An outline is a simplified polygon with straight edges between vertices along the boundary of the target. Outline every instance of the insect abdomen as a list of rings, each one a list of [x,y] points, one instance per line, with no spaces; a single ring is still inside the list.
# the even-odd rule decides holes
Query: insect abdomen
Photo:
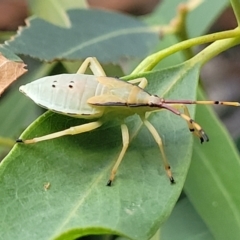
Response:
[[[21,87],[20,90],[24,93],[39,105],[51,110],[68,115],[72,115],[76,117],[81,117],[91,115],[98,115],[103,111],[98,108],[92,106],[87,103],[88,98],[96,95],[94,94],[101,94],[105,91],[104,87],[97,81],[95,77],[91,75],[75,74],[63,74],[52,77],[45,77],[40,79]]]

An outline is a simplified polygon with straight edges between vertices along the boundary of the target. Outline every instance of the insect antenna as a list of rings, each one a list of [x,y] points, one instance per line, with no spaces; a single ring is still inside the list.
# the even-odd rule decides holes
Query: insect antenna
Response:
[[[185,105],[195,104],[208,105],[216,105],[235,106],[240,106],[240,102],[217,101],[203,101],[183,100],[169,100],[161,99],[161,104],[160,102],[159,107],[164,108],[181,117],[186,120],[187,123],[190,131],[194,133],[196,136],[200,138],[201,143],[209,141],[209,139],[207,135],[204,131],[199,124],[198,124],[191,118],[188,110],[186,106]],[[183,108],[185,113],[181,113],[178,109],[178,108]]]
[[[240,106],[240,103],[239,102],[235,102],[219,101],[200,101],[184,100],[164,100],[164,103],[171,104],[193,104],[210,105],[218,105],[235,106]]]

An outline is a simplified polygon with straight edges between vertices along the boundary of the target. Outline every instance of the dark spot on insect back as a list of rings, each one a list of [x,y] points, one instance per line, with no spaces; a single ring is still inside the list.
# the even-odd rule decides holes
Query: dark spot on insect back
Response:
[[[74,81],[70,81],[69,88],[73,88],[73,85],[71,83],[75,84],[74,83]]]
[[[52,87],[55,88],[57,86],[53,83],[57,83],[56,79],[55,81],[53,81]]]

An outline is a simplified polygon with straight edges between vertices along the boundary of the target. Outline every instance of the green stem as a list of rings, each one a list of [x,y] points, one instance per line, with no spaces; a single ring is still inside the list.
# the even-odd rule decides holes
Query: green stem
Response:
[[[8,39],[16,34],[16,32],[14,31],[0,31],[0,42],[3,43],[4,43],[4,41],[8,40]]]
[[[230,1],[236,18],[237,19],[238,27],[240,27],[240,0],[232,0]]]
[[[199,45],[206,43],[212,42],[223,39],[232,38],[240,36],[240,29],[236,28],[237,29],[210,34],[187,40],[176,44],[149,56],[143,60],[131,74],[137,74],[152,70],[162,59],[172,54],[177,52],[194,46]]]
[[[211,59],[218,55],[222,52],[225,51],[230,48],[235,46],[236,45],[240,44],[240,37],[238,38],[233,38],[221,40],[215,42],[210,45],[200,52],[190,60],[193,64],[198,63],[199,63],[202,65],[209,61]]]

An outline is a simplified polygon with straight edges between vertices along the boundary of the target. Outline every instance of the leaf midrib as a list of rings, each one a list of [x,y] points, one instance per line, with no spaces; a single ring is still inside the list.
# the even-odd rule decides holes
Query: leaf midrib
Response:
[[[66,57],[71,54],[80,50],[86,47],[88,47],[92,45],[95,45],[99,43],[111,39],[109,38],[114,38],[125,35],[142,33],[146,32],[145,33],[153,32],[154,31],[150,28],[146,26],[147,27],[138,27],[123,29],[115,31],[99,36],[86,41],[80,44],[79,44],[73,48],[72,48],[68,51],[60,53],[59,55],[63,56],[61,57]]]
[[[93,180],[90,188],[88,188],[83,197],[80,198],[73,207],[69,214],[68,214],[66,218],[57,228],[54,234],[52,235],[54,236],[68,224],[71,219],[72,215],[73,217],[74,215],[83,203],[88,197],[97,184],[98,184],[104,176],[105,179],[105,171],[104,173],[100,173],[97,179]],[[163,95],[164,96],[168,94],[171,90],[172,89],[178,84],[181,79],[183,79],[181,74],[176,74],[176,76],[175,78],[172,82],[167,89],[164,90]],[[142,127],[143,127],[143,123],[141,122],[140,122],[138,127],[136,128],[134,133],[132,134],[131,135],[129,141],[129,146],[131,143],[137,135]],[[113,167],[110,165],[109,165],[108,170],[111,171],[109,170]],[[187,72],[185,68],[183,72]],[[192,65],[191,68],[193,67]]]

